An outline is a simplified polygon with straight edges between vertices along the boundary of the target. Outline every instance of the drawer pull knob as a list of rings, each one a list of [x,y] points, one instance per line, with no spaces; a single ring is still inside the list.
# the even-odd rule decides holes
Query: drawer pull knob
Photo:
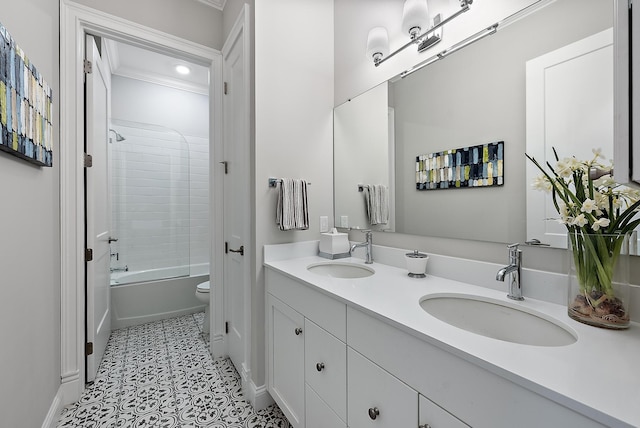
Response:
[[[317,363],[316,366],[317,371],[320,372],[325,368],[325,364],[321,362],[322,363]]]
[[[302,328],[299,327],[295,329],[295,334],[298,335],[302,334],[302,330],[303,332]]]
[[[369,408],[368,412],[369,416],[372,420],[374,420],[379,416],[380,412],[378,408],[376,407],[372,407],[374,408]]]

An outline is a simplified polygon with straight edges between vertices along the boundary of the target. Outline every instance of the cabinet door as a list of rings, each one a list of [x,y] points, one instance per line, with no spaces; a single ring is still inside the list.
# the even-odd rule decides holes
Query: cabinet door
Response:
[[[340,418],[346,421],[346,344],[335,337],[308,319],[305,319],[305,381],[336,413]]]
[[[268,390],[291,424],[297,428],[304,428],[304,336],[304,320],[303,316],[276,298],[268,294],[267,299],[268,367]]]
[[[430,428],[468,428],[468,426],[452,415],[425,397],[421,395],[419,397],[419,427]]]
[[[374,427],[379,428],[414,428],[418,426],[418,393],[414,390],[354,350],[348,347],[348,424],[350,428]]]
[[[346,428],[346,424],[318,395],[309,385],[306,385],[306,428]]]

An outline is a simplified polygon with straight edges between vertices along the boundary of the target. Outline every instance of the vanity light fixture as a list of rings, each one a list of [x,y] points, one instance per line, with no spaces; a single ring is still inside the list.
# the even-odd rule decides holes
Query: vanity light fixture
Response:
[[[176,72],[182,75],[186,75],[190,74],[191,71],[190,68],[184,65],[180,64],[181,65],[176,65],[175,68]]]
[[[376,66],[389,52],[389,43],[387,30],[383,27],[374,27],[369,32],[367,42],[367,57],[372,58]]]
[[[429,26],[429,18],[427,0],[406,0],[403,9],[403,16],[402,29],[409,34],[411,40],[387,56],[384,50],[379,48],[375,50],[370,47],[373,45],[372,39],[377,41],[377,37],[382,38],[382,33],[384,30],[384,37],[386,41],[386,52],[389,53],[387,30],[382,27],[375,27],[369,33],[367,45],[367,56],[372,58],[376,67],[405,49],[410,46],[417,44],[419,53],[431,47],[440,41],[442,37],[441,29],[446,24],[469,10],[473,0],[460,0],[461,9],[443,20],[439,14],[434,18],[432,26],[423,32],[421,28]]]
[[[408,70],[401,73],[399,77],[404,78],[413,73],[467,46],[497,32],[499,23],[496,23],[486,28],[454,45],[448,49],[444,50],[437,54],[420,63]]]

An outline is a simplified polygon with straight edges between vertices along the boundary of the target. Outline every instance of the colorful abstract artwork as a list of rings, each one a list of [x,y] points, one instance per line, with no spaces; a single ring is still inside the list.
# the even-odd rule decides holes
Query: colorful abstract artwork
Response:
[[[4,26],[0,25],[0,119],[1,127],[0,150],[19,157],[40,166],[52,167],[53,162],[53,112],[52,89],[11,36]]]
[[[504,184],[503,168],[504,154],[504,141],[474,146],[417,156],[416,161],[416,189],[421,190],[478,187],[500,186]]]

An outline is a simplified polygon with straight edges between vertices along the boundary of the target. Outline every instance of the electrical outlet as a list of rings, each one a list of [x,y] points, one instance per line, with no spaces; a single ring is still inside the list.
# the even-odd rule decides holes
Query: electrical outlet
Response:
[[[329,231],[328,220],[328,216],[320,216],[320,232],[322,233],[327,232]]]
[[[341,216],[340,221],[340,227],[344,228],[348,228],[349,227],[348,216]]]

